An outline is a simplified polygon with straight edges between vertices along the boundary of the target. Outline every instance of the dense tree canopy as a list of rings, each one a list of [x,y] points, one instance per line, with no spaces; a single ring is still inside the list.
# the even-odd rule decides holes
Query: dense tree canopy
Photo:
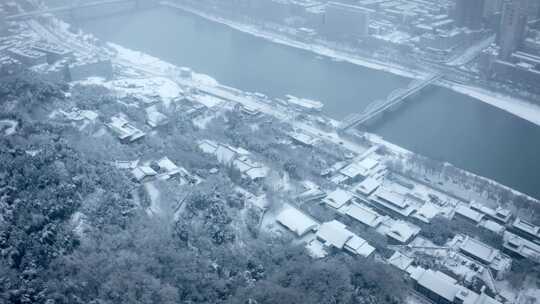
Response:
[[[152,199],[141,194],[141,186],[132,181],[127,174],[111,165],[108,155],[132,155],[129,147],[108,143],[107,149],[119,150],[94,153],[91,148],[98,149],[98,141],[93,138],[81,141],[72,125],[50,121],[47,117],[57,103],[67,103],[64,85],[48,83],[38,79],[26,78],[3,83],[0,87],[6,117],[14,117],[22,121],[15,135],[0,138],[0,303],[77,304],[164,303],[400,303],[406,287],[398,274],[387,266],[370,259],[358,259],[339,252],[321,260],[312,260],[301,245],[293,245],[288,238],[280,238],[259,232],[258,222],[260,213],[246,207],[245,197],[235,192],[234,174],[225,170],[216,175],[209,175],[200,185],[178,186],[178,192],[187,191],[178,204],[178,213],[171,222],[145,212]],[[157,155],[167,150],[173,158],[182,159],[195,168],[209,168],[216,165],[214,160],[203,157],[196,148],[187,148],[193,139],[183,137],[166,143],[156,142],[157,148],[143,143],[138,148]],[[75,89],[81,107],[107,106],[111,99],[107,91],[97,87]],[[183,149],[174,149],[170,143],[182,143]],[[39,114],[28,115],[28,105]],[[10,100],[19,100],[15,105],[5,106]],[[288,165],[290,171],[298,170]]]

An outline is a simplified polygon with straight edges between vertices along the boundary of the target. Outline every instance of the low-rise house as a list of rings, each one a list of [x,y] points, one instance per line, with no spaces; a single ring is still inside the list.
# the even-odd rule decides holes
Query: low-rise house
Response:
[[[270,170],[266,167],[262,165],[258,167],[254,167],[245,172],[244,171],[244,176],[245,176],[250,180],[255,181],[259,181],[263,179],[268,175],[269,171]]]
[[[45,64],[47,63],[47,55],[39,51],[33,50],[29,48],[22,47],[20,48],[12,48],[8,50],[11,56],[12,56],[19,61],[28,66],[32,66],[36,65]]]
[[[199,142],[198,146],[204,153],[211,154],[215,154],[217,149],[218,145],[216,142],[209,140],[203,140]]]
[[[241,107],[240,111],[244,114],[251,117],[258,117],[262,114],[260,110],[257,108],[250,106],[246,105],[242,105],[239,107]]]
[[[137,160],[131,161],[116,161],[114,162],[114,166],[119,169],[134,169],[138,166],[139,162],[138,158]]]
[[[368,257],[374,252],[375,248],[371,246],[368,242],[349,231],[344,224],[334,219],[333,221],[322,223],[317,232],[317,239],[323,243],[327,247],[343,250],[343,249],[353,254]]]
[[[208,140],[203,140],[199,142],[199,148],[205,153],[216,155],[218,162],[227,166],[232,166],[240,171],[243,177],[253,181],[258,181],[266,177],[270,170],[267,166],[255,161],[250,158],[251,153],[245,149],[233,147],[212,141]]]
[[[317,143],[317,139],[309,135],[302,132],[294,131],[296,132],[289,132],[288,135],[292,140],[294,143],[305,146],[309,147],[313,146]]]
[[[33,44],[32,47],[35,50],[46,54],[46,60],[48,64],[53,64],[58,61],[66,58],[72,55],[73,53],[72,51],[49,43],[47,42],[41,41]]]
[[[314,201],[317,200],[319,201],[326,197],[326,193],[325,192],[321,190],[319,186],[313,183],[308,181],[305,181],[302,183],[304,191],[299,194],[296,198],[298,200],[302,202]]]
[[[333,221],[322,223],[317,232],[317,238],[321,241],[328,247],[333,247],[341,250],[353,235],[353,233],[347,230],[345,225],[334,219]]]
[[[242,148],[238,148],[223,144],[219,143],[215,143],[211,141],[203,141],[201,144],[211,152],[211,146],[214,145],[216,146],[214,153],[216,157],[219,162],[226,165],[232,165],[235,160],[240,158],[244,158],[251,154],[250,152]]]
[[[142,138],[146,135],[145,133],[140,130],[129,123],[129,122],[123,115],[119,114],[120,115],[112,116],[110,122],[106,124],[118,138],[123,142],[133,142]]]
[[[158,173],[153,169],[149,166],[148,166],[142,165],[144,166],[139,166],[132,170],[132,173],[135,179],[140,182],[145,181],[157,175]]]
[[[321,176],[326,177],[328,177],[337,172],[343,168],[347,165],[347,163],[343,161],[338,161],[340,162],[337,162],[333,165],[330,167],[325,169],[321,172]]]
[[[181,105],[181,106],[186,108],[183,112],[184,116],[185,114],[188,118],[192,119],[198,116],[208,109],[205,105],[202,104],[195,101],[191,104],[187,105]]]
[[[7,56],[2,56],[2,54],[0,54],[0,77],[11,76],[19,73],[23,71],[24,67],[22,63],[18,60],[14,58]]]
[[[182,169],[179,167],[167,157],[164,157],[159,160],[156,163],[160,170],[163,174],[167,175],[167,178],[182,174]]]
[[[474,210],[463,204],[459,204],[455,209],[455,217],[467,220],[475,224],[479,224],[483,219],[485,215],[481,213]]]
[[[260,163],[251,160],[251,159],[244,155],[239,157],[233,161],[233,165],[242,173],[243,177],[247,178],[252,181],[256,181],[265,178],[269,172],[269,168]]]
[[[341,169],[339,172],[342,175],[346,178],[344,182],[351,184],[359,181],[366,178],[376,171],[376,169],[380,162],[372,158],[368,157],[358,162],[354,162]]]
[[[523,220],[519,218],[516,218],[512,225],[511,230],[514,233],[530,241],[540,244],[540,227],[532,224],[532,223]]]
[[[504,225],[508,224],[510,222],[512,215],[511,211],[507,209],[501,208],[503,207],[498,207],[495,209],[490,208],[482,204],[474,202],[470,204],[470,208],[474,210],[483,214],[491,219]]]
[[[372,255],[375,250],[376,249],[367,242],[367,241],[360,237],[356,235],[353,235],[346,243],[344,247],[345,250],[355,255],[358,255],[366,258]]]
[[[425,203],[418,209],[416,211],[413,215],[413,217],[425,223],[430,223],[432,219],[436,217],[437,215],[441,213],[440,207],[432,203]]]
[[[439,271],[428,270],[421,268],[415,268],[411,273],[411,278],[414,282],[414,288],[419,292],[435,303],[440,304],[501,304],[500,302],[484,293],[480,294],[468,289],[461,285],[453,278]]]
[[[386,235],[391,239],[400,244],[407,244],[419,233],[421,229],[417,226],[402,220],[395,220],[390,226],[388,230],[386,231]]]
[[[350,184],[357,182],[358,182],[367,176],[368,173],[365,168],[361,167],[358,163],[352,163],[341,169],[339,173],[343,176],[345,177],[343,182]]]
[[[113,74],[112,62],[108,59],[85,58],[86,59],[72,63],[68,65],[68,73],[67,77],[68,81],[79,81],[84,80],[90,77],[100,77],[106,79],[111,79]]]
[[[503,236],[503,247],[506,252],[514,256],[516,256],[529,259],[536,262],[540,263],[540,245],[523,238],[517,235],[507,231]]]
[[[459,251],[463,254],[489,267],[495,277],[502,279],[506,273],[510,270],[512,259],[498,250],[482,242],[467,236],[459,236],[462,240],[459,244]]]
[[[294,233],[299,237],[303,236],[310,232],[314,232],[319,228],[319,223],[312,218],[301,211],[291,206],[287,205],[281,210],[276,219],[276,221]]]
[[[179,167],[172,161],[168,157],[164,157],[156,161],[150,161],[143,164],[139,166],[139,160],[131,161],[115,162],[116,166],[121,169],[132,169],[132,173],[134,177],[137,181],[147,181],[154,178],[165,180],[175,176],[181,176],[189,182],[191,182],[193,178],[186,169]]]
[[[366,196],[368,196],[372,194],[381,186],[381,182],[380,181],[376,179],[371,177],[368,177],[361,182],[361,183],[356,186],[355,191],[357,193]]]
[[[395,251],[393,255],[388,259],[388,263],[393,266],[399,269],[399,270],[407,272],[407,269],[411,266],[414,261],[414,259],[399,252],[400,251]]]
[[[339,188],[334,191],[330,193],[329,193],[327,197],[323,199],[323,202],[330,207],[335,209],[339,209],[348,203],[352,201],[353,197],[353,195],[349,192],[345,190]]]
[[[167,116],[160,112],[154,107],[150,107],[146,109],[146,117],[147,115],[146,121],[149,126],[153,128],[154,128],[165,125],[169,122],[169,120]]]
[[[375,211],[365,206],[361,205],[357,203],[353,203],[348,206],[344,206],[342,211],[340,208],[340,211],[355,220],[358,221],[364,225],[370,227],[375,228],[380,225],[385,218],[386,217],[382,216]]]
[[[454,304],[455,303],[456,296],[459,291],[456,280],[442,272],[430,270],[420,269],[411,274],[411,278],[414,282],[414,288],[419,292],[435,303],[442,304]]]
[[[231,147],[226,145],[220,144],[217,147],[217,148],[215,153],[218,160],[218,162],[223,163],[221,164],[231,165],[236,158],[237,156],[237,152]]]
[[[403,217],[407,217],[411,215],[415,210],[415,206],[407,199],[407,195],[403,193],[380,186],[371,197],[372,202],[379,208],[393,213]]]
[[[506,227],[502,225],[497,222],[490,220],[484,220],[478,225],[481,227],[492,232],[497,234],[502,235],[506,229]]]
[[[81,110],[77,108],[72,109],[68,111],[60,110],[57,112],[60,114],[66,119],[70,121],[77,121],[75,122],[85,121],[88,123],[96,123],[98,116],[99,118],[99,114],[94,111],[88,110]]]
[[[335,184],[338,185],[345,184],[348,180],[350,178],[340,173],[338,173],[336,174],[330,178],[330,181]]]

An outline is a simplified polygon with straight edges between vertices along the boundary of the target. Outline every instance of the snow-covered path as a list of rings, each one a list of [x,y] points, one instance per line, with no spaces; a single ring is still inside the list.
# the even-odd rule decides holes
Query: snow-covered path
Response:
[[[325,46],[301,42],[270,32],[258,29],[254,26],[243,24],[206,14],[175,3],[169,3],[163,0],[162,4],[172,6],[192,13],[204,18],[227,26],[236,30],[244,32],[275,43],[312,52],[319,55],[369,68],[388,72],[397,75],[413,78],[420,78],[425,77],[425,73],[418,71],[414,71],[406,67],[361,57],[335,50]],[[474,98],[488,104],[496,107],[540,126],[540,106],[525,100],[501,94],[495,94],[487,90],[477,87],[463,85],[451,82],[441,82],[442,86]],[[487,46],[494,40],[493,36],[487,38],[468,50],[462,55],[452,61],[449,65],[461,65],[473,59],[483,47]]]
[[[484,89],[453,83],[448,83],[446,84],[455,91],[474,98],[498,108],[519,117],[539,126],[540,126],[540,104],[535,104],[516,98],[491,92]]]

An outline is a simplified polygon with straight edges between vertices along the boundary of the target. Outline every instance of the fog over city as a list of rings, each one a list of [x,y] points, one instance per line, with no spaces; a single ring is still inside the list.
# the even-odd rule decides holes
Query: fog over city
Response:
[[[198,303],[225,304],[540,304],[540,0],[5,0],[0,0],[0,304],[194,304]]]

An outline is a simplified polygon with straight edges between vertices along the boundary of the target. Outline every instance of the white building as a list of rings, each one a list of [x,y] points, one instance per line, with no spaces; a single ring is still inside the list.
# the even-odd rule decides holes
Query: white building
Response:
[[[374,178],[370,177],[369,177],[365,179],[362,182],[356,186],[355,191],[359,194],[366,196],[370,195],[377,190],[381,183],[380,181]]]
[[[263,164],[253,160],[250,152],[240,147],[234,147],[209,140],[201,140],[199,143],[199,148],[205,153],[214,155],[221,164],[228,166],[232,166],[240,171],[243,178],[246,178],[252,181],[257,181],[267,176],[270,170],[268,167]]]
[[[150,107],[146,109],[146,114],[147,116],[146,121],[149,126],[153,128],[155,128],[161,126],[166,125],[169,121],[167,116],[160,112],[154,107]]]
[[[519,218],[516,218],[512,225],[512,230],[515,234],[519,235],[524,238],[533,242],[540,244],[540,227],[532,224],[532,223],[523,220]]]
[[[380,161],[368,157],[358,162],[354,162],[341,169],[339,173],[345,177],[344,181],[348,183],[352,183],[357,182],[363,179],[368,177],[376,172]]]
[[[179,167],[167,157],[162,158],[156,162],[157,165],[160,169],[165,174],[167,178],[169,178],[173,176],[178,175],[182,173],[182,169]]]
[[[470,204],[470,208],[483,214],[500,223],[505,225],[506,224],[510,221],[512,214],[510,210],[502,208],[503,207],[498,207],[495,209],[490,208],[482,204],[474,202]]]
[[[157,172],[149,166],[139,166],[132,170],[132,173],[134,177],[137,181],[143,181],[147,179],[157,175]]]
[[[287,205],[281,210],[276,219],[276,221],[294,233],[299,237],[301,237],[310,232],[316,231],[319,226],[318,222],[312,218],[301,211],[291,206]]]
[[[352,204],[344,207],[342,211],[340,208],[340,212],[341,212],[369,227],[375,228],[380,225],[382,221],[386,218],[375,211],[365,206],[355,203]]]
[[[123,142],[133,142],[145,136],[146,134],[129,123],[129,122],[125,116],[119,113],[118,115],[111,117],[110,123],[106,124],[113,133]]]
[[[407,270],[411,265],[413,263],[414,259],[403,254],[398,251],[395,251],[393,255],[388,259],[388,263],[389,263],[393,266],[403,271],[407,271]]]
[[[408,198],[406,194],[396,190],[383,187],[379,187],[371,197],[376,206],[381,208],[395,213],[404,217],[408,217],[414,212],[416,208]]]
[[[342,207],[348,203],[353,199],[353,195],[349,192],[345,190],[339,188],[329,194],[328,195],[323,201],[326,204],[331,207],[335,209],[338,209]]]
[[[327,247],[339,249],[343,249],[353,254],[368,257],[376,250],[368,242],[348,230],[344,224],[336,220],[335,220],[321,224],[317,233],[317,239],[319,240]]]
[[[461,253],[489,267],[495,277],[499,278],[503,278],[505,274],[509,271],[511,267],[512,259],[498,250],[482,242],[467,236],[457,236],[463,239],[459,243],[459,249]]]
[[[415,283],[414,288],[435,303],[448,304],[454,303],[469,304],[501,304],[500,302],[490,297],[484,293],[479,294],[461,285],[453,278],[439,271],[428,270],[421,268],[416,268],[411,271],[411,278]]]
[[[484,214],[481,213],[474,210],[463,204],[459,204],[455,209],[455,216],[457,216],[470,221],[476,224],[479,224],[482,220],[484,218]]]
[[[419,233],[421,229],[417,226],[407,222],[399,220],[395,220],[390,226],[386,233],[387,236],[401,244],[407,244]]]
[[[540,245],[530,241],[510,232],[505,232],[503,236],[503,246],[506,251],[537,262],[540,262]]]

